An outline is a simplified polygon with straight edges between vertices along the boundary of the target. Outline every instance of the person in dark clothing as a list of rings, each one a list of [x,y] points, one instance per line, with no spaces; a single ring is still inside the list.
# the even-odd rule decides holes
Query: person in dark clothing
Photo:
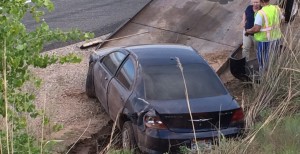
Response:
[[[243,16],[243,21],[244,29],[243,34],[245,34],[245,30],[248,29],[252,28],[254,25],[254,20],[256,12],[261,8],[260,4],[260,0],[251,0],[252,5],[250,5],[246,8],[244,13]],[[243,45],[242,56],[247,58],[245,59],[248,60],[249,60],[250,51],[255,49],[255,41],[253,35],[253,34],[251,35],[243,35]]]
[[[291,16],[293,7],[294,0],[287,0],[285,6],[285,22],[289,22],[291,20]]]
[[[283,20],[287,23],[293,20],[293,17],[294,13],[293,15],[294,0],[281,0],[277,1],[277,2],[280,8],[281,8],[284,10],[284,14],[285,20]],[[297,9],[296,7],[295,9]]]

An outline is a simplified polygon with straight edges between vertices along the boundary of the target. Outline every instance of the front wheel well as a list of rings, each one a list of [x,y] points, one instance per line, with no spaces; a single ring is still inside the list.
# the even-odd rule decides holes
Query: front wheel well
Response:
[[[120,114],[118,120],[119,118],[117,125],[118,123],[117,127],[121,130],[125,122],[130,121],[131,121],[129,117],[127,117],[129,116],[123,113]]]

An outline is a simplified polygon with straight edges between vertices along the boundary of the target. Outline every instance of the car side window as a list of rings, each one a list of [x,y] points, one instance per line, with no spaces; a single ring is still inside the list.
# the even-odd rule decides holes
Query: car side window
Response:
[[[129,58],[128,58],[121,68],[116,77],[117,79],[118,80],[119,80],[122,85],[128,89],[130,89],[134,81],[135,74],[135,70],[133,60]]]
[[[126,56],[126,55],[120,52],[114,52],[104,57],[102,62],[104,65],[108,70],[111,74],[115,74],[115,73],[117,70],[119,66],[122,62]]]

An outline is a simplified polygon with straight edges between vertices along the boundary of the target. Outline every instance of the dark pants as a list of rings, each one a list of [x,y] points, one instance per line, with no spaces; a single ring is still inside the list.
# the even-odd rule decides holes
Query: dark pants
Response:
[[[293,6],[294,0],[286,0],[285,9],[285,21],[288,22],[291,20],[291,15]]]

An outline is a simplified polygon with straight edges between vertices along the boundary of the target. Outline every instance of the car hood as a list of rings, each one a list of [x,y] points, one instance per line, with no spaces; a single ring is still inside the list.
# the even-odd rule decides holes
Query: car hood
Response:
[[[239,104],[235,101],[231,95],[227,94],[228,95],[223,95],[219,96],[202,98],[192,99],[189,100],[191,111],[193,113],[211,112],[222,111],[230,110],[234,109],[239,108]],[[187,102],[185,99],[181,99],[183,100],[162,100],[164,101],[158,100],[147,100],[154,109],[160,114],[180,114],[189,113]]]

